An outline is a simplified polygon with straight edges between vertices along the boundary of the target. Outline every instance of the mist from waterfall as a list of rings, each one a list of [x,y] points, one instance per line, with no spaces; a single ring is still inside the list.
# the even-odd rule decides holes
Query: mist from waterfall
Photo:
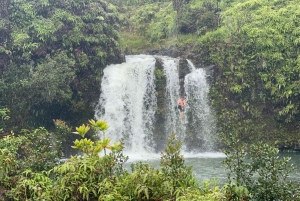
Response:
[[[166,81],[164,100],[164,120],[164,131],[159,134],[167,136],[174,132],[183,143],[184,151],[194,152],[201,151],[210,151],[213,144],[211,137],[214,126],[213,115],[212,117],[207,97],[209,90],[209,86],[206,82],[206,75],[204,69],[196,69],[189,60],[190,73],[185,76],[184,86],[187,102],[188,103],[185,114],[185,118],[182,123],[179,119],[179,112],[177,108],[177,101],[180,95],[179,77],[178,73],[179,65],[179,59],[162,56],[140,55],[135,55],[131,56],[126,56],[126,62],[121,64],[111,65],[107,66],[104,70],[101,86],[101,94],[99,99],[99,103],[95,111],[95,118],[107,121],[110,128],[106,131],[105,136],[110,138],[114,142],[119,142],[123,137],[125,145],[125,151],[133,153],[154,153],[156,143],[153,136],[158,134],[153,133],[155,125],[155,115],[157,111],[157,100],[155,88],[155,64],[157,59],[162,60],[163,71]]]

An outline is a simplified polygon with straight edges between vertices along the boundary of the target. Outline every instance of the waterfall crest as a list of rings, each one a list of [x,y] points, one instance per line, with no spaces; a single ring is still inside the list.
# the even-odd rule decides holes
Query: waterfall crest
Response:
[[[107,121],[110,127],[105,134],[108,137],[114,141],[120,141],[123,137],[125,144],[125,150],[132,152],[149,152],[160,151],[155,149],[157,142],[153,139],[161,139],[156,135],[165,135],[164,139],[173,132],[183,142],[185,150],[191,152],[202,151],[210,151],[213,144],[211,137],[214,127],[214,123],[207,97],[209,90],[209,86],[206,82],[206,75],[204,69],[196,69],[191,62],[187,60],[191,72],[185,76],[184,87],[188,105],[185,112],[185,118],[184,122],[180,122],[177,107],[177,101],[179,97],[179,78],[178,74],[179,64],[179,59],[162,56],[140,55],[135,55],[131,56],[126,56],[126,62],[121,64],[111,65],[107,66],[104,70],[101,86],[101,93],[98,104],[95,111],[95,118]],[[162,60],[163,71],[166,82],[164,90],[164,132],[155,133],[155,115],[157,112],[157,93],[155,83],[155,65],[158,59]]]

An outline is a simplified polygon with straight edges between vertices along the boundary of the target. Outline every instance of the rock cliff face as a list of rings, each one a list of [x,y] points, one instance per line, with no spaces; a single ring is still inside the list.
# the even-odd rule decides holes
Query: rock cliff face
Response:
[[[156,86],[157,98],[157,111],[155,115],[155,122],[154,131],[152,131],[156,134],[153,136],[153,141],[158,142],[156,145],[155,150],[162,150],[167,140],[166,135],[164,135],[164,126],[166,122],[165,109],[166,109],[165,104],[165,99],[166,87],[165,89],[166,83],[166,77],[163,73],[163,65],[162,60],[158,59],[156,60],[155,69],[155,77],[156,81],[155,82]]]
[[[148,50],[141,53],[145,54],[156,55],[160,55],[167,56],[180,59],[179,63],[179,67],[178,72],[179,70],[180,88],[180,95],[185,95],[185,92],[183,86],[184,77],[189,73],[190,73],[190,68],[189,70],[188,64],[186,60],[188,59],[194,64],[196,68],[205,68],[207,72],[208,76],[208,81],[210,84],[214,81],[211,79],[214,72],[214,66],[210,64],[206,64],[201,58],[201,54],[196,53],[194,52],[192,47],[187,46],[183,47],[178,47],[173,45],[167,48],[163,48],[158,50]]]
[[[186,59],[180,59],[179,62],[179,68],[178,70],[179,74],[179,78],[180,92],[180,96],[185,96],[186,92],[185,94],[184,83],[184,79],[187,74],[190,73],[190,68],[189,70],[188,64]]]

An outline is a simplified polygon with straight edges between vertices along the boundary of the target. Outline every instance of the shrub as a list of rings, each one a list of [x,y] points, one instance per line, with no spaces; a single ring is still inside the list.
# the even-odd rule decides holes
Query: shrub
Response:
[[[41,159],[46,156],[42,152],[47,150],[44,145],[46,141],[44,138],[48,132],[41,128],[37,129],[25,136],[16,138],[12,137],[8,137],[0,142],[0,166],[1,164],[0,172],[1,176],[0,189],[6,191],[5,196],[13,200],[61,200],[76,201],[80,200],[99,201],[120,201],[147,200],[151,201],[160,200],[170,201],[181,200],[213,201],[220,200],[223,196],[217,187],[211,187],[211,183],[207,183],[201,188],[196,180],[190,166],[185,166],[183,156],[180,154],[181,142],[175,140],[175,135],[171,135],[164,153],[162,153],[161,160],[161,168],[156,169],[150,164],[139,162],[131,166],[131,175],[123,168],[123,164],[128,159],[123,154],[123,143],[116,143],[112,146],[109,139],[105,137],[94,140],[86,138],[86,133],[91,132],[94,137],[95,132],[100,131],[104,132],[108,127],[106,122],[90,120],[89,124],[84,124],[76,129],[75,133],[80,135],[81,139],[75,140],[73,148],[79,150],[80,154],[71,157],[62,164],[56,165],[48,171],[46,170],[51,166],[40,166],[36,164],[31,164],[25,165],[26,161],[33,162],[33,158],[36,157],[38,162],[49,159]],[[34,148],[42,151],[40,155],[32,150],[21,152],[23,156],[27,153],[32,153],[33,157],[17,157],[19,148],[25,145],[30,145],[29,140],[37,142]],[[3,148],[4,145],[11,145],[7,148]]]
[[[51,194],[54,196],[53,199],[66,200],[94,200],[109,199],[109,197],[105,196],[101,189],[105,189],[107,186],[111,186],[111,182],[115,183],[115,178],[127,173],[126,172],[121,165],[128,159],[123,154],[123,143],[115,143],[114,145],[110,145],[110,140],[105,137],[100,140],[93,140],[85,138],[88,131],[94,132],[101,131],[103,132],[109,128],[105,121],[99,121],[89,120],[90,124],[84,124],[76,128],[75,134],[78,134],[83,138],[79,140],[75,140],[73,148],[79,150],[81,154],[73,156],[63,164],[55,167],[50,171],[54,178],[54,185]]]
[[[293,166],[289,164],[290,158],[282,157],[284,158],[279,158],[279,150],[267,144],[259,143],[251,145],[247,148],[246,144],[241,142],[233,134],[231,139],[227,140],[229,147],[225,152],[227,157],[223,162],[230,171],[228,174],[229,183],[236,183],[225,186],[225,193],[228,199],[234,197],[234,200],[245,200],[249,199],[258,200],[295,200],[300,199],[299,189],[293,182],[288,179],[289,175],[293,170]]]
[[[172,190],[170,190],[172,195],[176,192],[177,188],[182,187],[186,187],[184,188],[198,186],[198,183],[194,176],[192,172],[192,166],[185,166],[184,163],[184,157],[180,153],[181,146],[181,142],[180,141],[176,141],[174,133],[173,135],[171,135],[167,143],[167,146],[165,150],[165,153],[162,153],[161,160],[162,171],[168,181],[169,180],[172,184]]]

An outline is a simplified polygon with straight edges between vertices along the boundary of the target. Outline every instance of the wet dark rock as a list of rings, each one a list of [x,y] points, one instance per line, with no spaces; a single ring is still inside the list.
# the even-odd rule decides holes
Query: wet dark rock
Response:
[[[166,78],[164,74],[163,73],[163,64],[161,59],[157,58],[156,60],[155,69],[155,80],[157,96],[157,111],[155,115],[154,134],[155,134],[153,137],[155,142],[159,142],[158,143],[156,143],[155,151],[159,151],[163,150],[167,140],[166,136],[164,133],[165,128],[164,127],[166,121],[165,114],[166,103],[165,99],[166,87],[165,89],[166,83]]]

